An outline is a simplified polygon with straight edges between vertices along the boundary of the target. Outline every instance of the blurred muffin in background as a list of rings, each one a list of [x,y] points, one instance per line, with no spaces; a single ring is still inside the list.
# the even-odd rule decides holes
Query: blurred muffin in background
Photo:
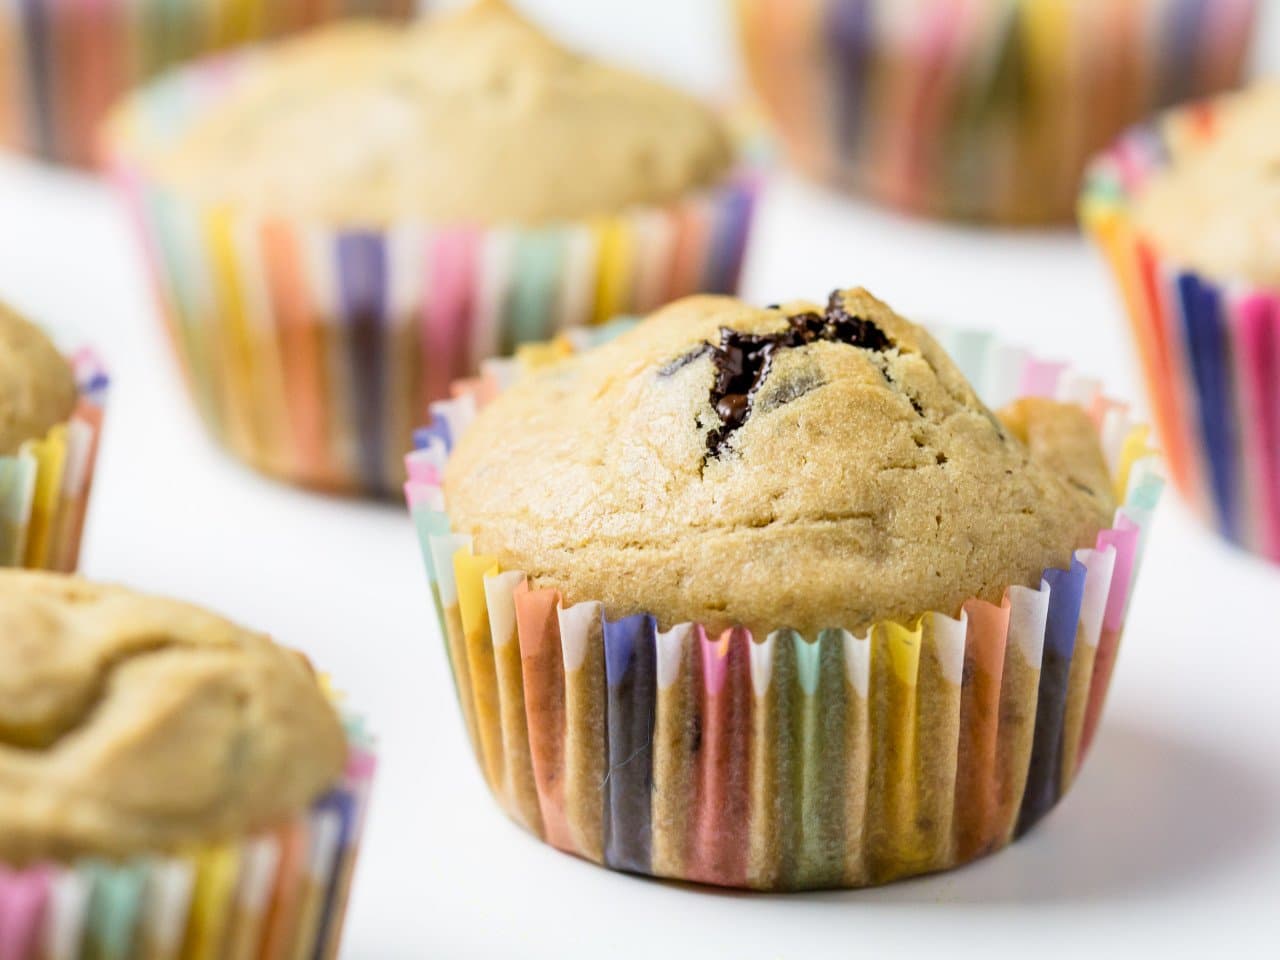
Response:
[[[912,212],[934,216],[1012,223],[1066,222],[1073,212],[1080,175],[1089,157],[1123,128],[1162,106],[1226,89],[1239,82],[1256,14],[1257,0],[855,0],[734,0],[747,73],[793,160],[807,174]]]
[[[69,358],[63,356],[39,328],[0,302],[0,567],[22,567],[70,572],[76,568],[95,462],[107,382],[101,365],[92,353],[83,351]]]
[[[525,340],[548,338],[560,328],[603,320],[694,291],[728,291],[737,287],[756,186],[735,164],[735,150],[718,116],[705,104],[649,78],[589,60],[561,46],[499,0],[484,0],[409,28],[346,22],[257,53],[182,70],[131,99],[116,113],[108,131],[119,175],[141,224],[173,338],[201,412],[218,437],[239,455],[267,472],[321,488],[387,495],[400,489],[401,456],[430,402],[446,397],[451,382],[475,372],[479,361]]]
[[[355,860],[372,760],[358,732],[350,738],[315,673],[304,657],[196,607],[59,575],[0,571],[0,903],[6,960],[59,956],[283,956],[335,956],[341,933],[343,908]],[[94,909],[82,910],[85,901],[59,892],[82,889]]]
[[[1118,283],[1140,354],[1151,403],[1176,484],[1206,520],[1233,542],[1280,563],[1280,82],[1269,80],[1242,92],[1176,110],[1126,134],[1090,168],[1081,203],[1082,219],[1106,255]]]
[[[0,144],[50,160],[89,167],[96,159],[96,133],[100,120],[125,91],[176,63],[236,45],[291,33],[328,19],[353,15],[407,18],[413,14],[418,0],[332,0],[326,3],[275,0],[0,0]]]

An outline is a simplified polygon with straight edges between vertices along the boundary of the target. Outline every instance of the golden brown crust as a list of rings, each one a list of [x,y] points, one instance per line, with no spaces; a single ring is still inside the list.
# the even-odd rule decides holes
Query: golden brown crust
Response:
[[[666,626],[691,619],[715,627],[741,622],[757,632],[789,626],[810,635],[828,626],[858,630],[884,618],[909,618],[932,609],[954,614],[970,596],[996,599],[1012,584],[1036,585],[1043,568],[1068,564],[1073,548],[1090,545],[1113,511],[1106,470],[1092,427],[1072,409],[1042,404],[1017,408],[1011,415],[1030,446],[999,424],[934,340],[863,290],[850,290],[832,300],[845,314],[871,321],[890,343],[880,350],[825,340],[778,350],[743,423],[714,455],[708,445],[724,419],[711,402],[716,367],[698,345],[719,340],[721,327],[756,335],[787,330],[789,316],[824,309],[808,303],[760,310],[729,298],[695,297],[668,306],[626,335],[597,350],[524,378],[485,409],[461,440],[446,469],[446,501],[453,529],[473,536],[475,549],[564,592],[567,602],[601,598],[612,615],[651,612]]]
[[[70,418],[77,403],[77,390],[73,372],[69,364],[43,332],[0,302],[0,456],[15,454],[24,441],[43,438],[53,426]]]
[[[1212,137],[1179,137],[1176,125],[1169,128],[1173,142],[1173,161],[1145,185],[1135,200],[1134,217],[1141,231],[1165,257],[1221,281],[1243,280],[1270,287],[1280,287],[1280,83],[1268,80],[1240,93],[1224,97],[1215,104]]]
[[[727,138],[713,113],[695,100],[646,77],[587,60],[559,46],[500,0],[481,0],[460,11],[430,18],[411,28],[354,22],[327,27],[276,47],[172,147],[141,158],[152,174],[198,196],[338,224],[385,224],[410,219],[455,223],[534,223],[615,213],[631,205],[664,202],[718,179],[732,160]],[[127,129],[128,108],[116,120],[117,132]]]
[[[300,812],[341,774],[346,750],[342,728],[305,658],[191,605],[52,574],[3,571],[0,575],[0,862],[26,862],[43,858],[66,859],[88,854],[125,855],[235,837]]]

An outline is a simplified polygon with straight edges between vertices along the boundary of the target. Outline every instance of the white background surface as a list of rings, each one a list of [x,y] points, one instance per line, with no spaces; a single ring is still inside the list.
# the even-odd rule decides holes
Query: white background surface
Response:
[[[111,197],[87,180],[0,158],[0,293],[65,334],[101,344],[117,379],[84,562],[87,574],[203,602],[308,651],[344,687],[380,735],[383,762],[348,927],[347,957],[721,956],[774,958],[942,953],[991,956],[1269,954],[1280,940],[1280,635],[1271,612],[1280,604],[1280,571],[1219,544],[1169,498],[1159,516],[1099,742],[1071,796],[1031,837],[993,859],[951,874],[864,892],[764,897],[684,888],[609,873],[546,848],[510,825],[489,799],[465,744],[410,525],[401,509],[316,497],[261,479],[226,459],[201,433],[165,351],[133,245]],[[1137,397],[1137,382],[1112,289],[1097,257],[1072,233],[987,233],[907,221],[783,178],[768,199],[747,277],[747,296],[764,303],[860,282],[917,318],[986,325],[1102,376],[1116,393]],[[526,4],[581,42],[717,94],[730,84],[732,48],[714,0],[652,0],[636,5],[544,0]],[[1280,64],[1280,27],[1272,9],[1264,60]]]

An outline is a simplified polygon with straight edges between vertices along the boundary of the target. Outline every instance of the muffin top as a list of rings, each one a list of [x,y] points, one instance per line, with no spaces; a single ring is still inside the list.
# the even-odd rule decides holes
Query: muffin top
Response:
[[[560,46],[500,0],[478,0],[467,8],[406,27],[368,22],[346,22],[282,43],[252,64],[229,92],[172,143],[141,159],[156,177],[209,199],[341,224],[383,224],[414,217],[442,223],[542,222],[612,213],[634,204],[660,203],[719,178],[732,160],[728,137],[711,111],[693,99],[648,78],[588,60]]]
[[[342,727],[305,658],[194,606],[51,574],[4,572],[0,574],[0,861],[19,862],[97,854],[118,856],[237,836],[300,812],[341,774],[346,757]]]
[[[76,406],[78,394],[74,374],[70,365],[40,329],[0,303],[0,456],[13,455],[26,440],[42,439],[53,426],[70,418]]]
[[[1172,162],[1148,181],[1135,199],[1134,216],[1140,230],[1169,258],[1214,278],[1242,280],[1270,287],[1280,287],[1280,82],[1270,81],[1215,102],[1211,137],[1175,141]]]
[[[935,340],[862,289],[835,292],[826,308],[804,302],[761,310],[727,297],[695,297],[672,304],[614,342],[524,377],[487,407],[463,435],[445,470],[445,501],[453,530],[474,536],[474,549],[563,592],[566,603],[602,599],[610,616],[651,612],[663,628],[693,620],[715,629],[741,623],[757,634],[788,626],[810,636],[832,626],[858,631],[884,618],[905,619],[934,609],[954,615],[970,596],[998,600],[1009,584],[1037,585],[1045,567],[1068,565],[1073,549],[1090,544],[1114,514],[1109,477],[1093,425],[1080,409],[1041,400],[1024,400],[998,418],[987,409]]]

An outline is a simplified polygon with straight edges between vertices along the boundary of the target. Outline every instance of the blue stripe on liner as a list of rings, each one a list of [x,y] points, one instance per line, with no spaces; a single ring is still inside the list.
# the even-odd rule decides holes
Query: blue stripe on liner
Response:
[[[1199,424],[1219,528],[1227,539],[1241,543],[1240,510],[1237,494],[1239,480],[1236,456],[1237,445],[1229,351],[1220,290],[1190,273],[1179,273],[1176,279],[1176,287],[1198,402]]]
[[[837,152],[846,159],[855,150],[861,137],[866,81],[871,53],[875,44],[871,5],[873,0],[837,0],[830,8],[826,30],[829,39],[832,67],[831,100],[837,113],[833,118],[838,145]]]
[[[556,310],[564,268],[567,235],[565,229],[549,228],[544,230],[525,230],[518,235],[514,259],[515,267],[502,334],[502,352],[511,353],[517,344],[549,340],[555,334]]]
[[[754,202],[754,189],[746,183],[735,183],[723,189],[725,193],[717,200],[718,213],[715,233],[709,253],[704,288],[707,292],[731,294],[737,292]]]
[[[417,428],[413,433],[413,449],[418,450],[425,449],[432,438],[439,439],[445,446],[446,450],[451,451],[453,446],[451,434],[447,420],[439,416],[435,416],[429,426]]]
[[[1050,569],[1042,574],[1050,589],[1050,594],[1032,750],[1027,780],[1015,834],[1021,836],[1038,822],[1055,804],[1061,793],[1061,773],[1064,727],[1070,672],[1082,602],[1086,571],[1083,563],[1073,559],[1070,570]]]
[[[341,905],[338,901],[345,878],[347,861],[357,852],[351,848],[356,827],[357,799],[354,793],[344,787],[332,791],[318,802],[317,806],[321,809],[334,811],[338,814],[340,823],[338,841],[333,864],[324,898],[323,910],[317,932],[313,960],[323,960],[334,953],[330,948],[329,939],[340,931]]]
[[[656,706],[656,622],[648,615],[636,615],[613,622],[603,619],[607,692],[607,747],[608,767],[603,791],[606,864],[613,868],[646,874],[651,873],[651,808],[653,735]]]
[[[384,336],[388,263],[385,237],[369,232],[349,232],[338,235],[336,249],[340,311],[346,330],[346,344],[352,380],[351,390],[359,475],[365,489],[389,492],[393,483],[384,473],[384,403],[385,383]]]

